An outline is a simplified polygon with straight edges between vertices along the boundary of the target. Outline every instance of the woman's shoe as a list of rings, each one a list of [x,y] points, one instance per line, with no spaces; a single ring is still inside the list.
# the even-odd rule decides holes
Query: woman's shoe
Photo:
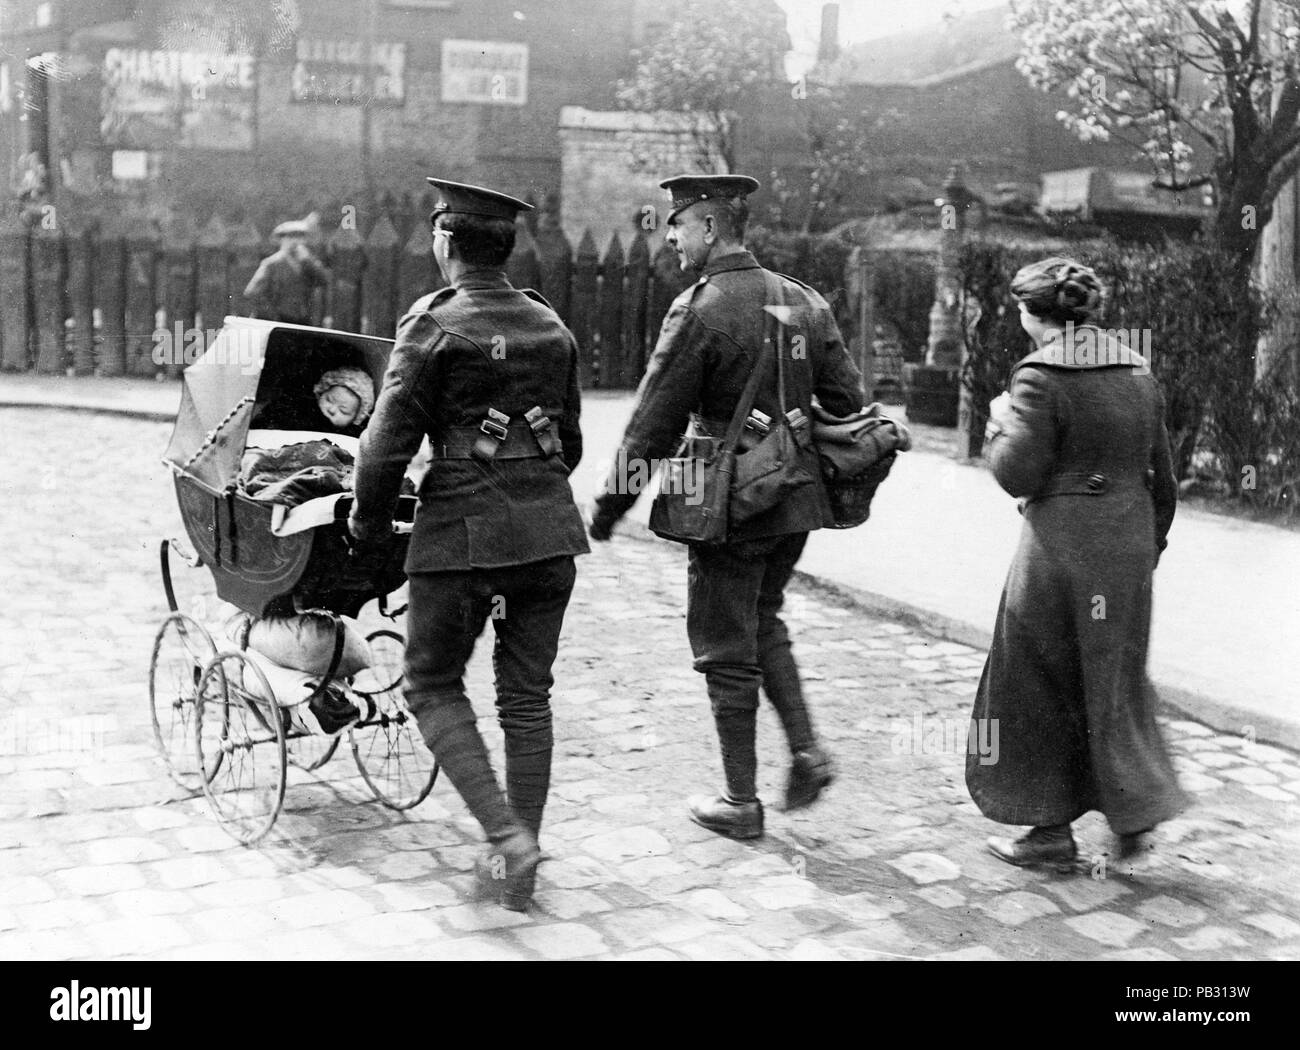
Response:
[[[1135,832],[1117,834],[1117,860],[1131,860],[1150,850],[1152,847],[1147,837],[1153,829],[1150,828]]]
[[[1016,866],[1032,866],[1042,864],[1073,865],[1077,857],[1077,850],[1070,827],[1066,825],[1032,828],[1029,832],[1015,840],[1003,837],[992,837],[987,840],[988,849],[1000,859]]]

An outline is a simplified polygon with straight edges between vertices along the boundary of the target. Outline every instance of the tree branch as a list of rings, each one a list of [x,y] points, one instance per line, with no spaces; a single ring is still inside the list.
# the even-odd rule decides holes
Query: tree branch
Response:
[[[1206,185],[1212,185],[1215,180],[1212,175],[1206,174],[1183,180],[1170,179],[1162,180],[1158,177],[1152,180],[1152,188],[1167,190],[1173,192],[1183,192]]]

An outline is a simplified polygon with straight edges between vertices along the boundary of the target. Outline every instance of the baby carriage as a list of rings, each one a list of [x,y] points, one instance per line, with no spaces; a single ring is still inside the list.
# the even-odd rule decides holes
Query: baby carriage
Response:
[[[360,775],[380,802],[394,809],[409,809],[427,797],[439,770],[401,696],[404,638],[394,630],[374,630],[364,639],[344,623],[372,600],[392,620],[387,602],[406,580],[402,569],[417,500],[413,494],[401,496],[392,537],[359,557],[346,531],[351,489],[320,495],[296,490],[296,505],[288,506],[283,485],[272,498],[256,498],[241,486],[241,463],[251,450],[329,449],[344,464],[355,452],[356,438],[301,429],[319,425],[308,413],[312,378],[333,367],[363,368],[379,387],[392,346],[391,339],[228,316],[215,342],[184,373],[181,406],[164,461],[172,471],[180,512],[193,553],[185,555],[175,539],[164,539],[159,550],[163,585],[170,612],[156,634],[150,669],[151,713],[157,746],[172,778],[189,791],[203,790],[220,825],[239,841],[250,845],[271,830],[283,803],[288,762],[312,770],[330,759],[345,728]],[[298,692],[292,696],[248,638],[263,625],[304,619],[303,612],[332,628],[322,673],[297,679]],[[192,567],[207,566],[219,598],[242,611],[229,644],[220,645],[200,619],[178,609],[171,568],[173,551]],[[311,716],[328,708],[337,719],[339,703],[355,705],[345,727]],[[303,477],[318,483],[329,475],[309,470]],[[351,665],[343,678],[345,648]]]

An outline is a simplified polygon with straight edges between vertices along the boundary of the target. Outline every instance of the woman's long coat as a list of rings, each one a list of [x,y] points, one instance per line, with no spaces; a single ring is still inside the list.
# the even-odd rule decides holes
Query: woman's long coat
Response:
[[[1117,834],[1143,831],[1173,816],[1186,805],[1156,721],[1157,698],[1146,673],[1153,572],[1174,514],[1177,493],[1159,388],[1142,358],[1097,329],[1085,328],[1024,358],[1012,373],[1010,417],[1001,428],[992,424],[986,452],[999,483],[1010,495],[1025,499],[1021,540],[1004,587],[993,640],[972,713],[982,740],[989,737],[988,719],[997,719],[998,756],[967,755],[967,785],[985,816],[1006,824],[1043,826],[1069,823],[1091,809],[1102,811]]]

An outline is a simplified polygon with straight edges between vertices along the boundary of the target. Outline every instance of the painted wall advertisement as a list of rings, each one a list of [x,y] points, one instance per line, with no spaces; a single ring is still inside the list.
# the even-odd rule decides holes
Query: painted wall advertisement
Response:
[[[221,150],[248,150],[253,147],[255,102],[255,63],[250,55],[111,48],[105,53],[101,102],[101,135],[106,145],[127,149],[160,150],[175,146]]]
[[[296,59],[291,80],[291,100],[295,102],[361,105],[402,106],[405,100],[405,82],[406,44],[397,42],[376,42],[370,49],[368,58],[366,43],[356,41],[301,38],[297,41]]]
[[[474,103],[524,106],[527,102],[528,46],[520,43],[447,39],[442,43],[442,101],[452,103]]]

